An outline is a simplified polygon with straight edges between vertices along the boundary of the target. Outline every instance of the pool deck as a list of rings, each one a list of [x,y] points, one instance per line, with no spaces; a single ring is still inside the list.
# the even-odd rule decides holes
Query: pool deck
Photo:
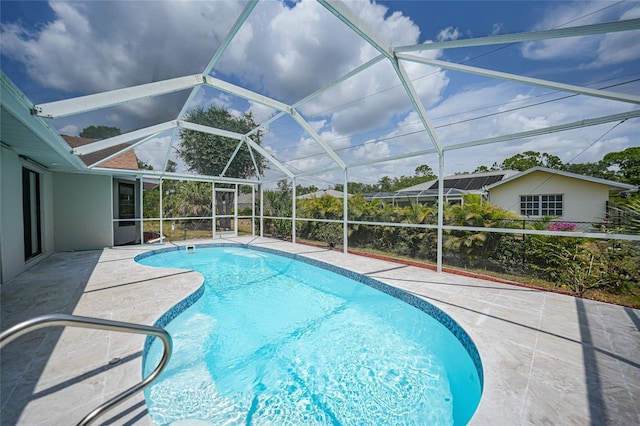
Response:
[[[361,273],[419,296],[446,312],[464,328],[476,344],[483,363],[485,382],[481,403],[470,424],[475,425],[640,425],[640,310],[627,308],[521,287],[450,274],[267,238],[239,237],[188,243],[235,242],[262,246],[302,255]],[[8,344],[1,352],[1,404],[0,424],[5,425],[58,425],[75,424],[97,406],[140,380],[144,336],[83,329],[54,327],[34,332]],[[201,286],[201,274],[182,270],[153,268],[136,264],[133,259],[139,253],[172,245],[158,246],[129,246],[82,252],[56,253],[1,287],[1,330],[35,316],[52,313],[65,313],[152,325],[167,310]],[[147,413],[142,394],[138,395],[98,420],[100,424],[153,425]]]

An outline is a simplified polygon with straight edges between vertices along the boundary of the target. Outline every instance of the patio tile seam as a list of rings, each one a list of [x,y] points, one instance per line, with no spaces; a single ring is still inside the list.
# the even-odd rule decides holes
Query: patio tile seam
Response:
[[[536,358],[538,351],[538,344],[543,317],[545,303],[547,295],[545,294],[543,298],[540,311],[539,310],[538,322],[535,340],[530,363],[529,370],[527,377],[527,383],[525,388],[524,395],[522,401],[522,405],[520,411],[520,419],[521,423],[525,421],[525,419],[527,412],[526,407],[529,394],[530,384],[532,379],[534,366]]]
[[[114,332],[110,331],[108,334],[108,339],[106,357],[106,362],[109,363],[109,359],[112,349],[112,336]],[[107,374],[104,374],[104,382],[101,388],[101,400],[103,404],[106,400],[107,380]],[[109,312],[109,318],[113,321],[113,312],[111,309]]]
[[[631,389],[632,383],[629,382],[629,379],[622,366],[620,358],[614,357],[616,368],[620,375],[623,381],[625,391],[629,396],[631,401],[633,398],[633,393]],[[605,334],[610,347],[614,352],[614,347],[610,337],[611,335],[605,324]],[[640,408],[638,404],[632,405],[638,419],[638,424],[640,424]]]
[[[42,347],[48,339],[50,332],[47,332],[45,336],[41,341],[27,364],[20,375],[19,380],[15,381],[14,385],[11,388],[9,396],[5,401],[5,402],[2,406],[2,411],[4,411],[6,405],[10,402],[15,391],[23,381],[25,377],[29,372],[33,363],[38,356]]]

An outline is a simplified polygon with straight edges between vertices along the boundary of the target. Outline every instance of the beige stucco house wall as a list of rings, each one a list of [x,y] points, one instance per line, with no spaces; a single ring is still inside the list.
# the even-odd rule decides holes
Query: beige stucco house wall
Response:
[[[107,175],[98,175],[59,173],[54,173],[53,180],[55,251],[63,251],[100,249],[113,245],[111,206],[111,177]]]
[[[0,283],[5,283],[57,251],[97,249],[113,245],[111,209],[111,176],[101,175],[73,174],[50,172],[34,163],[21,158],[14,151],[0,146]],[[22,182],[22,173],[23,167],[36,172],[40,179],[41,254],[25,260],[24,247],[23,193]]]
[[[611,193],[633,188],[632,186],[611,181],[583,176],[540,167],[536,167],[488,187],[488,200],[492,203],[517,214],[521,214],[520,207],[521,195],[548,195],[563,194],[563,215],[558,218],[568,222],[600,222],[606,218],[606,207]]]
[[[33,163],[25,160],[9,149],[0,145],[0,283],[6,282],[20,273],[44,259],[54,252],[53,217],[52,178],[52,174]],[[25,261],[24,248],[24,232],[22,186],[22,171],[23,167],[34,171],[40,175],[40,204],[41,208],[40,217],[42,229],[41,238],[41,255]]]
[[[93,142],[82,138],[71,138],[75,143],[67,143],[48,122],[32,114],[33,105],[19,89],[2,74],[0,80],[0,186],[0,284],[4,284],[57,251],[100,249],[114,244],[113,175],[92,173],[86,166],[114,154],[109,148],[81,158],[71,153],[70,147]],[[102,163],[109,167],[138,170],[137,160],[132,150]]]

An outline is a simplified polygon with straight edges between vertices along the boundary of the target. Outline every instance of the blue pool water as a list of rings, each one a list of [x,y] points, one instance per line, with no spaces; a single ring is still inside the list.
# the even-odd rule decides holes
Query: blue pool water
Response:
[[[165,424],[184,419],[199,419],[213,424],[336,425],[462,425],[468,422],[479,403],[482,385],[482,374],[475,348],[464,332],[445,314],[420,300],[414,304],[428,306],[449,328],[422,310],[362,283],[333,272],[287,257],[241,247],[197,248],[195,253],[175,250],[139,258],[139,262],[145,265],[196,270],[205,276],[204,295],[165,326],[174,339],[174,353],[160,380],[146,390],[147,408],[155,423]],[[155,368],[160,358],[162,345],[156,341],[147,350],[144,363],[145,375]]]

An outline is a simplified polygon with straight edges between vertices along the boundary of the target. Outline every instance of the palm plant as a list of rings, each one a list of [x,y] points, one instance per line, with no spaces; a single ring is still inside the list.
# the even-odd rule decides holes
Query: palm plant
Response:
[[[610,216],[613,216],[620,232],[632,234],[640,234],[640,196],[627,199],[623,204],[613,204],[610,208]]]
[[[264,199],[264,216],[283,217],[287,218],[292,216],[292,200],[290,192],[276,191],[266,191],[263,193]],[[291,224],[289,220],[281,219],[265,219],[264,223],[266,234],[271,235],[276,238],[287,238],[291,236]]]
[[[450,225],[491,228],[496,227],[514,227],[518,218],[517,215],[489,203],[484,202],[478,197],[469,197],[465,196],[463,205],[445,206],[446,223]],[[453,230],[449,230],[444,244],[445,248],[456,254],[463,265],[469,266],[492,257],[496,248],[499,244],[504,235],[500,233]]]
[[[299,204],[299,216],[311,219],[332,219],[334,220],[343,218],[343,200],[329,195],[319,197],[313,197],[309,199],[301,200]],[[305,221],[299,228],[301,236],[328,243],[332,247],[338,244],[342,239],[342,226],[336,223],[316,222],[311,222]]]
[[[171,193],[165,192],[163,203],[165,215],[165,217],[188,217],[211,216],[211,208],[212,204],[211,191],[211,183],[188,181],[190,182],[179,182]]]

